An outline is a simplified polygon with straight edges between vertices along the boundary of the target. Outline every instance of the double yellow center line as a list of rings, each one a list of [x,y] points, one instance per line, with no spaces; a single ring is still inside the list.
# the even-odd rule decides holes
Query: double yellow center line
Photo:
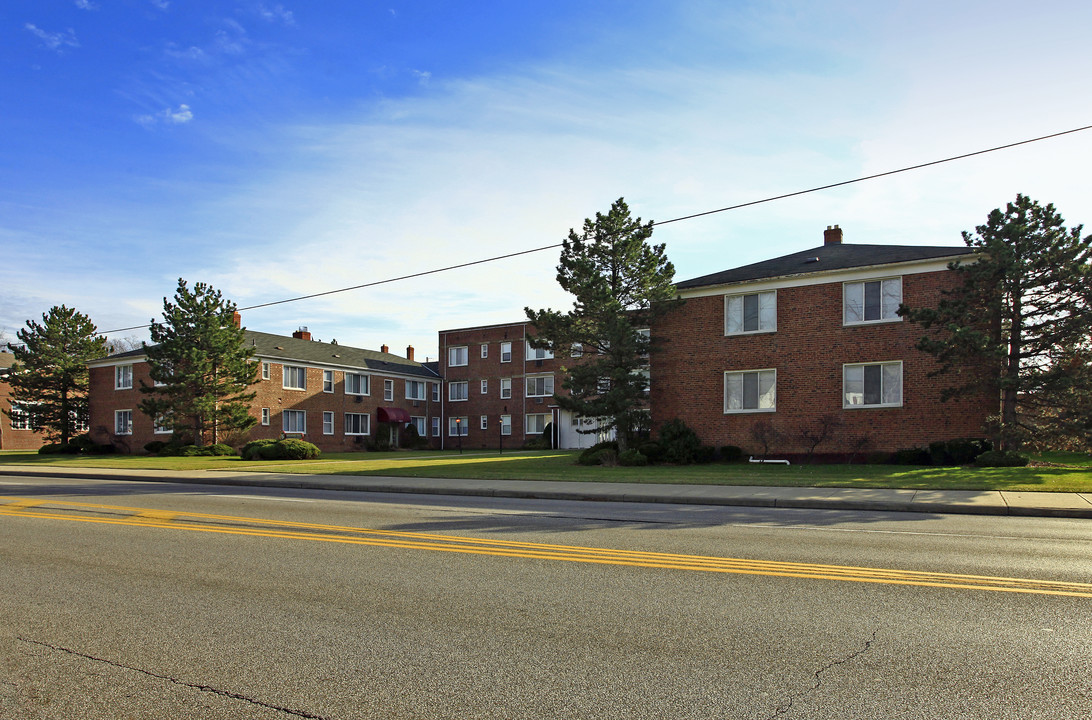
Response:
[[[0,516],[88,522],[104,524],[249,536],[533,559],[667,569],[827,580],[1055,595],[1092,598],[1092,584],[1086,583],[956,574],[689,555],[460,537],[447,535],[380,530],[309,523],[52,500],[0,497]]]

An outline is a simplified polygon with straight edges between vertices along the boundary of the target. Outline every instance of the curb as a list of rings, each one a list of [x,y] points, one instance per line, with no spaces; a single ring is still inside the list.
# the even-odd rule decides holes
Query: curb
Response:
[[[444,486],[443,478],[431,485],[403,485],[380,481],[357,485],[328,476],[311,475],[254,477],[203,477],[190,475],[171,477],[112,472],[66,468],[63,472],[35,469],[17,470],[0,467],[0,476],[175,483],[316,490],[471,497],[487,497],[571,501],[612,502],[722,506],[791,509],[809,509],[1030,517],[1076,518],[1092,519],[1092,502],[1086,502],[1087,507],[1061,507],[1013,506],[1002,497],[1003,503],[978,505],[938,502],[905,502],[886,500],[866,500],[831,497],[785,498],[703,495],[692,491],[697,486],[687,485],[688,493],[645,493],[627,492],[621,483],[619,492],[606,492],[593,490],[533,488]]]

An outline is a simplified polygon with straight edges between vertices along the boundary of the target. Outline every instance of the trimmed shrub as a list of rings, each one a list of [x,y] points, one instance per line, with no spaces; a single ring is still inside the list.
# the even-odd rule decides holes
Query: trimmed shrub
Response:
[[[598,460],[597,464],[610,467],[617,466],[619,463],[619,455],[616,449],[609,448],[605,448],[596,452],[594,457]]]
[[[111,443],[105,443],[103,444],[93,444],[84,448],[84,453],[86,454],[105,455],[117,453],[117,449]]]
[[[928,465],[932,464],[932,459],[928,449],[919,447],[917,448],[909,448],[897,450],[891,457],[892,464],[901,465]]]
[[[677,464],[689,464],[695,462],[701,443],[695,432],[680,419],[676,418],[668,421],[660,428],[659,441],[662,451],[662,461]]]
[[[276,443],[283,448],[284,458],[292,460],[312,459],[317,458],[322,454],[317,446],[309,442],[297,439],[286,439]]]
[[[598,454],[601,450],[609,449],[617,455],[618,446],[616,441],[603,441],[592,446],[584,450],[578,457],[577,462],[582,465],[596,465],[601,464]]]
[[[938,465],[961,465],[973,463],[978,456],[992,449],[990,442],[984,439],[972,438],[963,438],[930,443],[929,450],[933,464]]]
[[[1025,467],[1029,462],[1031,458],[1014,451],[1010,451],[990,450],[979,455],[975,460],[975,465],[981,467]]]
[[[148,453],[157,455],[162,453],[167,446],[167,443],[161,440],[157,440],[144,444],[144,450]]]
[[[207,447],[210,456],[230,456],[235,455],[235,450],[231,445],[224,443],[218,443]]]
[[[265,446],[274,444],[278,441],[271,439],[263,439],[261,440],[254,440],[249,442],[244,445],[240,452],[241,458],[245,460],[258,460],[263,459],[260,454],[260,449]]]
[[[79,454],[80,448],[70,443],[50,443],[42,446],[38,449],[38,454]]]
[[[741,447],[733,445],[725,445],[720,447],[720,457],[723,462],[736,462],[742,460],[743,451]]]
[[[637,449],[644,455],[649,463],[655,463],[660,461],[663,453],[662,448],[658,442],[652,441],[647,441],[639,445]]]
[[[715,456],[716,451],[715,447],[702,445],[698,447],[694,453],[693,460],[695,464],[707,464],[712,462]]]
[[[89,433],[83,433],[85,434],[77,435],[70,440],[70,444],[77,447],[82,452],[94,447],[96,444],[91,438]]]
[[[642,454],[638,449],[631,448],[618,455],[618,464],[627,467],[645,466],[649,463],[646,456]]]

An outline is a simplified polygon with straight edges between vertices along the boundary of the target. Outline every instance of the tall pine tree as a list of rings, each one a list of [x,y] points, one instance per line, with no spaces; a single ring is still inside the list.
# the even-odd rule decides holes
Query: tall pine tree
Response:
[[[1082,225],[1067,230],[1053,204],[1042,205],[1020,194],[1013,203],[989,213],[986,224],[975,227],[978,234],[962,233],[966,244],[979,250],[972,262],[951,265],[962,281],[933,308],[902,308],[902,314],[934,331],[922,338],[917,347],[935,356],[941,364],[936,375],[947,375],[955,381],[944,397],[986,392],[998,398],[998,412],[992,423],[995,440],[1003,449],[1015,449],[1031,438],[1079,437],[1087,445],[1092,438],[1092,338],[1092,236],[1081,238]]]
[[[89,373],[86,362],[107,355],[106,339],[96,334],[97,328],[86,315],[63,305],[55,306],[42,316],[42,324],[29,320],[17,335],[23,346],[11,345],[16,360],[10,379],[12,387],[12,401],[26,411],[32,429],[45,432],[49,440],[66,444],[88,423],[88,397]]]
[[[236,306],[207,284],[198,281],[190,291],[185,280],[179,279],[174,302],[164,299],[163,323],[152,320],[150,330],[152,344],[145,347],[153,385],[142,384],[141,391],[149,396],[140,402],[140,410],[163,426],[171,427],[177,435],[191,435],[195,444],[202,445],[207,439],[216,444],[224,431],[248,429],[258,421],[249,414],[249,403],[257,394],[247,389],[257,381],[259,366],[251,360],[251,351],[244,343],[244,332],[234,321]]]
[[[551,348],[555,353],[578,357],[562,369],[567,375],[563,385],[570,393],[554,395],[559,406],[583,418],[601,418],[605,427],[614,429],[620,449],[625,450],[635,429],[647,424],[647,371],[650,342],[648,331],[653,321],[677,303],[673,281],[674,269],[664,253],[665,245],[650,245],[653,223],[631,218],[627,203],[621,198],[614,202],[607,214],[597,213],[594,221],[586,218],[580,235],[571,229],[563,245],[556,277],[561,287],[575,297],[570,312],[525,309],[528,318],[536,327],[536,337],[531,340],[534,346]]]

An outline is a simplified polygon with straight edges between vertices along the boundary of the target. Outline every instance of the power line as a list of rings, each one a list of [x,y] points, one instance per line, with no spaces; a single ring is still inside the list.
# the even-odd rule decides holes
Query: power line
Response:
[[[765,198],[652,223],[653,227],[675,223],[798,196],[867,181],[1011,148],[1092,129],[1090,125],[1007,144],[865,176]],[[343,288],[300,296],[239,308],[244,311],[257,309],[387,284],[535,253],[561,247],[563,242],[550,245],[443,267]],[[146,328],[151,325],[146,324],[101,332],[106,334]]]

